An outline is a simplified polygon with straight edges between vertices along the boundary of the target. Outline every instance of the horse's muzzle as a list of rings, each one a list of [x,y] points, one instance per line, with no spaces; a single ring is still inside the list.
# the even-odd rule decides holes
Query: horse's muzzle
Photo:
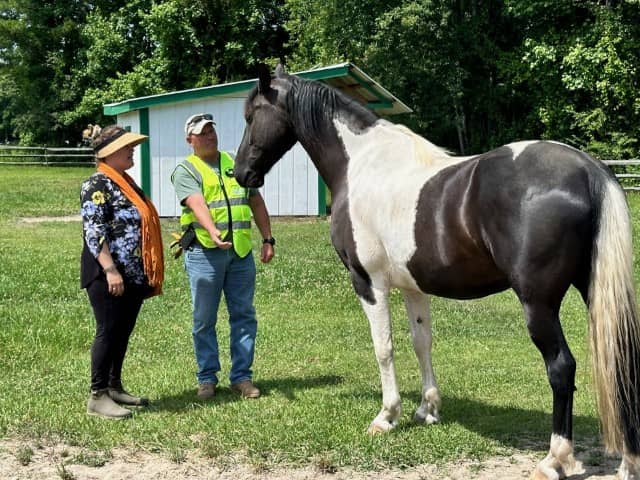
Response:
[[[264,177],[260,175],[255,171],[251,170],[240,171],[236,170],[235,173],[235,177],[239,184],[244,187],[254,188],[258,188],[263,186],[264,182]]]

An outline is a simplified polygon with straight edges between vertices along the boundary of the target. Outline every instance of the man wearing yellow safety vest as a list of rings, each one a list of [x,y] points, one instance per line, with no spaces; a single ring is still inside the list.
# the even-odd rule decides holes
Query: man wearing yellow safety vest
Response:
[[[218,150],[218,139],[212,114],[197,114],[188,118],[185,124],[186,139],[194,151],[174,170],[171,179],[182,208],[180,223],[184,233],[181,242],[185,255],[185,266],[190,282],[193,310],[193,340],[197,365],[198,397],[207,400],[215,396],[220,366],[216,331],[217,313],[223,291],[229,313],[231,368],[229,375],[231,389],[246,398],[258,398],[261,391],[252,383],[252,370],[257,324],[253,302],[256,270],[251,248],[251,215],[262,234],[261,262],[267,263],[273,258],[275,241],[272,236],[269,215],[262,197],[258,190],[242,188],[233,176],[234,161],[229,153]]]

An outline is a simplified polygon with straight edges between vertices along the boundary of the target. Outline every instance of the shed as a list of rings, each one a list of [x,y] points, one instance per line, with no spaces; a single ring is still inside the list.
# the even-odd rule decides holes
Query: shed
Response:
[[[120,102],[103,105],[104,115],[117,116],[117,123],[127,129],[149,135],[150,139],[135,151],[134,166],[129,172],[153,201],[162,217],[175,217],[180,215],[180,208],[170,178],[175,166],[190,154],[191,150],[185,140],[184,122],[192,114],[206,112],[213,114],[219,139],[219,149],[234,153],[240,143],[244,128],[244,101],[258,79],[242,81],[130,99]],[[270,214],[274,216],[307,216],[324,215],[326,211],[326,187],[303,148],[298,142],[269,173],[261,190]],[[299,77],[322,81],[345,92],[381,115],[391,115],[412,112],[408,107],[357,67],[349,62],[295,73]]]

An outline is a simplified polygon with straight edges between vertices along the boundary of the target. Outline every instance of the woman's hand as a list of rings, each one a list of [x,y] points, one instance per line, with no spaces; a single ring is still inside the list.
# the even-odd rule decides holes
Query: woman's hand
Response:
[[[108,285],[108,290],[110,295],[117,296],[122,296],[124,292],[124,282],[122,276],[118,270],[114,270],[106,273],[106,277]]]

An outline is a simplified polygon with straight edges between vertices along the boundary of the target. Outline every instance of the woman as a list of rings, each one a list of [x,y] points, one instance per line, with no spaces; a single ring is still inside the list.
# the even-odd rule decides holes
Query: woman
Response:
[[[161,293],[163,278],[163,251],[159,219],[156,208],[125,171],[133,166],[133,151],[135,146],[147,140],[147,136],[128,132],[120,126],[106,126],[92,142],[98,170],[81,185],[81,208],[84,244],[81,259],[81,287],[86,288],[96,321],[96,332],[91,351],[91,393],[88,400],[87,413],[105,418],[118,419],[130,417],[132,411],[120,405],[148,405],[148,399],[126,393],[121,380],[121,371],[129,339],[144,299]]]

